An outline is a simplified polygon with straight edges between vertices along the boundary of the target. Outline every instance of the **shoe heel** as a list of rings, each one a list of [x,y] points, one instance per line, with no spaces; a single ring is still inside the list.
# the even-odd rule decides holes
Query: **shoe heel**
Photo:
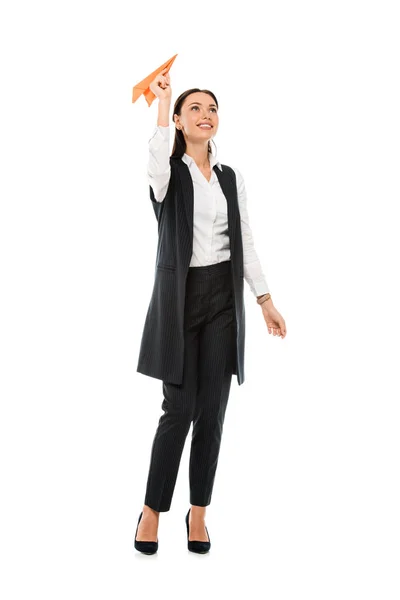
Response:
[[[158,539],[156,542],[152,541],[137,541],[136,538],[139,525],[141,519],[143,514],[143,510],[140,514],[137,525],[134,544],[135,549],[145,554],[150,555],[156,553],[158,549]]]
[[[192,552],[203,554],[207,553],[210,550],[211,544],[210,538],[207,527],[205,527],[209,540],[208,542],[200,541],[189,541],[189,520],[190,508],[185,518],[186,525],[187,531],[187,536],[188,550]]]

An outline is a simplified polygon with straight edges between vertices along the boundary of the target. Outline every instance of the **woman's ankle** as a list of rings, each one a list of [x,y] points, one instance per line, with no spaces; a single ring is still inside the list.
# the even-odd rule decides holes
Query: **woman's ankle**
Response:
[[[143,508],[143,515],[153,516],[154,517],[158,518],[160,513],[149,506],[148,505],[144,505]]]

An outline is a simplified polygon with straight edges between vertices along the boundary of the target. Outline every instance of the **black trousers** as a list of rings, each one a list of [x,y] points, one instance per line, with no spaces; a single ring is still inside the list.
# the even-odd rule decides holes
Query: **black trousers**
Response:
[[[178,385],[162,381],[163,399],[162,406],[163,414],[160,418],[152,445],[149,471],[144,503],[159,512],[170,510],[172,498],[185,441],[192,422],[193,426],[189,466],[190,504],[200,506],[210,505],[220,447],[224,420],[236,356],[236,333],[230,260],[207,266],[189,268],[186,285],[184,328],[185,341],[183,379],[182,384]]]

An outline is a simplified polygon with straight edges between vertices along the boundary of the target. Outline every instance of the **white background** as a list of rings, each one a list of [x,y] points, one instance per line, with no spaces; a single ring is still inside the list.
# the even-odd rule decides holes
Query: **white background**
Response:
[[[398,599],[400,594],[399,383],[399,223],[398,219],[400,146],[399,23],[396,1],[289,1],[233,4],[214,2],[80,2],[5,2],[1,11],[1,213],[0,217],[1,303],[1,549],[3,598],[114,599],[250,597],[275,600]],[[170,512],[160,515],[158,555],[148,557],[133,550],[133,537],[143,502],[152,441],[161,412],[162,382],[136,373],[140,339],[153,282],[158,230],[146,179],[147,143],[156,123],[157,103],[149,108],[143,96],[132,105],[132,87],[177,52],[171,73],[172,102],[188,87],[210,88],[219,100],[220,127],[215,140],[221,162],[238,167],[244,175],[255,245],[275,304],[287,323],[286,340],[269,335],[260,309],[246,284],[246,381],[240,388],[233,377],[212,501],[205,516],[212,544],[209,555],[195,555],[187,551],[184,517],[189,507],[188,461],[191,430],[188,435]]]

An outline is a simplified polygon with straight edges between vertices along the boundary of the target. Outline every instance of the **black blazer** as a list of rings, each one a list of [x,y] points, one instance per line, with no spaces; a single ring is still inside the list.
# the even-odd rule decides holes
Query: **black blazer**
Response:
[[[156,259],[154,285],[144,325],[138,359],[137,372],[175,384],[181,384],[183,375],[184,341],[184,315],[186,279],[192,255],[193,243],[193,212],[194,192],[192,179],[188,166],[180,158],[170,157],[171,173],[168,189],[162,202],[156,202],[152,188],[150,185],[150,197],[158,223],[158,243]],[[230,241],[232,282],[234,291],[236,339],[236,363],[233,373],[237,375],[238,386],[244,382],[245,323],[243,250],[235,171],[227,165],[222,165],[222,172],[215,164],[214,169],[227,202],[228,222],[228,230]]]

